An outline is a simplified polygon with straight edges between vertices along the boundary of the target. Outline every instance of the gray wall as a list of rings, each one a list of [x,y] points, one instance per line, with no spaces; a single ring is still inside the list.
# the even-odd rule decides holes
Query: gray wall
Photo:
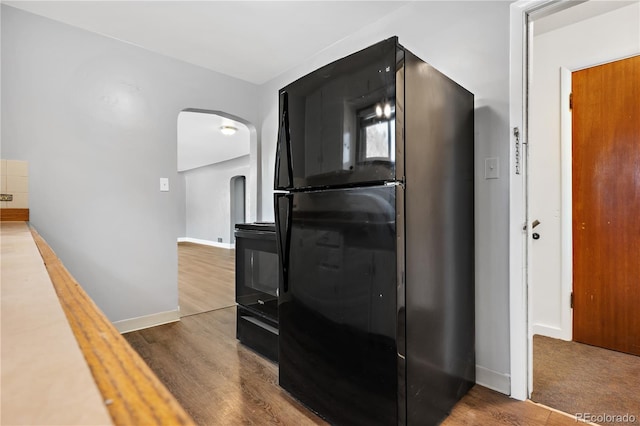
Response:
[[[186,191],[186,237],[191,238],[216,242],[219,236],[223,239],[222,243],[229,244],[234,242],[230,240],[231,233],[230,202],[230,179],[235,176],[246,176],[248,185],[250,169],[249,156],[243,156],[234,159],[194,169],[180,173],[184,175]]]
[[[257,86],[98,35],[2,5],[2,158],[28,160],[30,165],[30,198],[31,222],[45,238],[74,276],[112,322],[178,309],[176,238],[185,234],[185,201],[184,182],[177,172],[176,126],[178,113],[186,107],[225,111],[257,124]],[[170,178],[170,192],[159,192],[159,177]]]
[[[484,158],[499,157],[501,171],[507,170],[509,134],[508,115],[509,87],[509,2],[439,2],[431,1],[411,3],[372,25],[359,30],[347,38],[333,45],[298,67],[263,85],[261,89],[262,158],[263,180],[263,219],[273,219],[272,194],[273,169],[277,131],[277,91],[293,80],[327,63],[393,35],[399,36],[400,43],[475,94],[476,116],[476,189],[476,327],[478,382],[506,393],[510,392],[509,373],[508,205],[508,176],[502,171],[499,179],[484,180]]]
[[[251,172],[262,170],[262,213],[257,219],[273,219],[272,195],[273,167],[277,122],[277,89],[324,64],[395,34],[407,48],[476,94],[476,301],[478,381],[508,393],[509,365],[508,240],[508,178],[502,171],[499,179],[483,180],[484,158],[499,157],[501,170],[507,170],[509,147],[508,108],[509,2],[413,2],[370,26],[361,29],[292,70],[259,87],[174,60],[120,42],[2,6],[2,158],[29,160],[32,222],[112,321],[177,309],[177,267],[175,240],[186,233],[184,183],[176,171],[176,125],[178,112],[187,107],[224,111],[244,118],[256,124],[263,162],[251,165]],[[171,192],[159,193],[158,177],[170,177]]]

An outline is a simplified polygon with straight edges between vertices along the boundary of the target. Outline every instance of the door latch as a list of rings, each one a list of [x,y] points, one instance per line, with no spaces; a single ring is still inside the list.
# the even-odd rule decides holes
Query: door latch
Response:
[[[533,229],[539,225],[540,225],[540,221],[536,219],[532,223],[532,229]],[[538,240],[540,237],[539,233],[535,232],[532,234],[532,238],[535,240]]]

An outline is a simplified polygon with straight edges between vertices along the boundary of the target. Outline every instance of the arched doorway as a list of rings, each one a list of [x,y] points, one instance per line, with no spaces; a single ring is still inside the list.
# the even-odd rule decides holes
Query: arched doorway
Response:
[[[177,166],[184,190],[184,232],[178,243],[178,297],[181,316],[193,315],[213,310],[235,306],[235,267],[234,234],[235,224],[249,221],[255,214],[256,203],[251,202],[259,187],[251,179],[247,185],[247,178],[255,177],[254,162],[258,162],[257,156],[255,127],[242,119],[222,112],[194,109],[185,109],[178,114]]]

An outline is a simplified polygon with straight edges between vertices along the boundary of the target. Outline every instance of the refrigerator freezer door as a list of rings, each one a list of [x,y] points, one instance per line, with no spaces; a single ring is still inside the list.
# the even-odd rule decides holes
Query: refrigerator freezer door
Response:
[[[395,147],[396,69],[403,66],[403,50],[398,48],[396,38],[391,38],[324,67],[292,83],[280,91],[280,104],[281,130],[278,140],[275,188],[290,190],[339,186],[354,186],[395,180]],[[291,180],[286,173],[292,173]]]
[[[279,384],[301,401],[334,424],[396,424],[398,413],[396,298],[397,259],[396,254],[396,186],[375,186],[365,188],[341,189],[275,195],[280,227],[289,222],[289,230],[279,229],[281,253],[288,252],[286,279],[281,282],[279,304],[280,325],[279,346]]]
[[[284,92],[280,94],[280,119],[276,151],[275,172],[274,189],[279,190],[293,187],[292,175],[291,146],[291,141],[289,129],[289,121],[288,94]]]

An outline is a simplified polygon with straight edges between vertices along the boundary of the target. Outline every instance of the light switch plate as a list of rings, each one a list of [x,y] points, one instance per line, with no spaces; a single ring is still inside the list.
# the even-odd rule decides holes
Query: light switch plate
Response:
[[[160,191],[164,192],[168,192],[169,190],[169,179],[167,178],[160,178]]]
[[[499,162],[498,157],[485,158],[485,179],[499,179]]]

